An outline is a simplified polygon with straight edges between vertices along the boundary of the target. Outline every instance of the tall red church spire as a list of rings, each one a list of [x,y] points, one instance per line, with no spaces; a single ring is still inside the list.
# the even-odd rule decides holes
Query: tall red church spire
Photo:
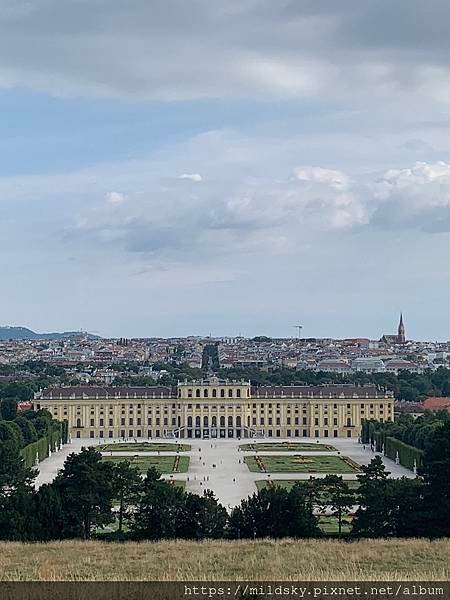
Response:
[[[403,321],[403,316],[401,312],[400,319],[398,329],[398,342],[403,344],[406,340],[405,333],[405,329]]]

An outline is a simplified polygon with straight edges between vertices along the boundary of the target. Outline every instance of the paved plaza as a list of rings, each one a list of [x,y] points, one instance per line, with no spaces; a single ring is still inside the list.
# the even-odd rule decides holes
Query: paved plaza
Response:
[[[188,452],[180,452],[180,456],[190,456],[189,472],[163,476],[164,478],[186,482],[186,491],[202,494],[205,489],[211,489],[224,506],[231,508],[239,504],[241,500],[256,492],[256,481],[272,479],[280,480],[305,480],[311,478],[311,473],[260,473],[250,472],[244,461],[244,457],[255,455],[256,451],[243,452],[239,450],[239,446],[246,443],[272,443],[284,441],[292,442],[292,439],[251,439],[184,440],[184,443],[190,443],[192,449]],[[102,444],[105,440],[76,439],[39,464],[39,474],[36,480],[36,487],[52,481],[70,453],[79,452],[83,446],[96,446]],[[317,452],[320,456],[340,454],[351,459],[361,465],[367,465],[376,454],[353,439],[321,439],[301,438],[302,442],[317,443],[315,442],[328,443],[335,447],[336,451],[324,451]],[[392,477],[415,477],[412,472],[385,457],[381,457]],[[264,451],[259,454],[268,455],[314,455],[313,451]],[[115,456],[156,456],[159,452],[118,452]],[[356,474],[346,474],[342,476],[346,480],[356,480]],[[160,452],[160,456],[174,456],[177,452]],[[325,473],[314,475],[314,477],[325,477]],[[118,443],[122,440],[114,440]],[[110,455],[109,451],[104,455]]]

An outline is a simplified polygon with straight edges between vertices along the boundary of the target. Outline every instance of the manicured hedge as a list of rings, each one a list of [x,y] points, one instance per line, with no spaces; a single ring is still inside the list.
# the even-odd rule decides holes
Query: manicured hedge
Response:
[[[423,465],[423,459],[424,451],[409,445],[395,438],[387,436],[385,446],[385,455],[389,458],[395,461],[398,451],[399,463],[403,466],[413,471],[415,461],[418,468]]]
[[[60,428],[55,428],[47,432],[47,436],[42,437],[38,441],[26,446],[20,451],[27,467],[34,467],[37,453],[39,458],[39,462],[48,457],[50,446],[52,452],[56,450],[64,436],[64,426],[61,434]]]
[[[47,437],[42,437],[37,441],[24,447],[21,451],[21,454],[24,460],[27,467],[31,467],[35,465],[36,454],[38,452],[39,462],[45,459],[48,455],[48,447],[49,443]]]
[[[385,424],[372,421],[364,420],[362,427],[361,437],[362,443],[373,445],[377,452],[383,452],[389,458],[395,461],[398,452],[400,464],[408,469],[413,470],[415,460],[417,468],[421,466],[423,462],[423,450],[407,444],[392,436],[388,436],[385,428]]]

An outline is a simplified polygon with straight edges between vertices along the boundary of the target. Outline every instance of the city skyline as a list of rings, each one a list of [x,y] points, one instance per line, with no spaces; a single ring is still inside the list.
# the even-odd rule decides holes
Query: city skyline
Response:
[[[108,337],[169,336],[193,334],[289,336],[295,323],[303,323],[305,337],[376,337],[395,328],[395,315],[405,311],[411,339],[449,339],[450,157],[449,116],[450,84],[448,22],[450,7],[444,0],[436,0],[433,10],[417,0],[369,3],[231,0],[224,5],[198,0],[190,3],[136,0],[131,7],[99,0],[63,4],[50,0],[43,3],[3,1],[0,22],[0,263],[2,274],[0,313],[4,322],[46,331],[82,328]]]

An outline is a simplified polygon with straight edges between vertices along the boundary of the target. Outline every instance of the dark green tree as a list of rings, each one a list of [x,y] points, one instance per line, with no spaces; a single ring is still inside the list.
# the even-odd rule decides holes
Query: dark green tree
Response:
[[[255,538],[270,537],[274,538],[293,537],[310,537],[320,535],[317,518],[313,513],[309,504],[307,495],[303,486],[293,486],[290,492],[281,487],[264,488],[247,499],[243,500],[240,505],[232,510],[229,520],[228,529],[229,536],[233,538]]]
[[[338,522],[338,533],[340,537],[342,534],[342,525],[346,522],[345,518],[348,514],[351,508],[355,503],[355,494],[350,488],[347,482],[344,481],[341,476],[329,474],[322,480],[322,484],[325,490],[328,504],[332,511],[332,515],[336,517]]]
[[[130,512],[134,506],[138,505],[139,497],[143,489],[143,482],[139,472],[136,468],[131,466],[130,462],[125,460],[115,465],[114,470],[114,496],[119,505],[117,510],[118,526],[118,532],[123,533],[123,523],[131,517]]]
[[[389,493],[387,498],[390,503],[390,509],[391,535],[395,537],[407,537],[409,538],[422,536],[428,526],[424,501],[424,496],[425,486],[423,482],[420,478],[410,479],[405,477],[400,479],[390,479],[388,482]]]
[[[1,400],[0,408],[1,416],[2,420],[12,421],[16,418],[17,412],[17,399],[15,398],[6,397]]]
[[[13,540],[23,540],[28,539],[29,520],[32,513],[31,501],[32,497],[32,485],[36,473],[26,467],[20,453],[22,438],[20,430],[16,423],[1,421],[0,426],[0,535],[2,539]]]
[[[102,460],[102,455],[93,448],[82,448],[81,453],[69,455],[63,469],[58,475],[54,482],[60,495],[64,513],[64,522],[63,537],[81,537],[89,539],[94,531],[114,521],[113,502],[115,492],[114,487],[114,466],[110,463]]]
[[[363,473],[357,476],[360,485],[358,491],[357,498],[359,505],[354,517],[352,533],[361,537],[384,537],[390,534],[392,525],[390,519],[390,506],[389,497],[390,489],[388,483],[388,473],[385,468],[380,456],[376,456],[368,466],[361,466]]]
[[[24,441],[24,445],[27,445],[37,441],[38,437],[36,429],[33,422],[23,416],[17,416],[14,422],[20,427]]]
[[[211,538],[215,539],[223,537],[227,521],[227,513],[225,508],[219,504],[212,491],[205,491],[203,496],[189,493],[185,493],[183,497],[183,508],[184,518],[179,521],[177,525],[177,537],[185,539],[204,539]]]
[[[63,500],[61,496],[61,487],[54,483],[42,485],[34,495],[33,500],[33,508],[32,529],[33,533],[32,538],[37,541],[45,541],[63,538],[65,529],[65,513],[63,507]]]
[[[436,429],[425,450],[423,467],[420,472],[425,483],[424,498],[424,509],[427,514],[427,528],[425,534],[432,538],[450,536],[450,423],[448,422]]]
[[[165,539],[172,539],[177,537],[177,525],[185,517],[183,490],[172,485],[159,478],[159,474],[150,468],[144,482],[142,495],[134,513],[130,528],[135,539],[148,539],[152,540]]]

